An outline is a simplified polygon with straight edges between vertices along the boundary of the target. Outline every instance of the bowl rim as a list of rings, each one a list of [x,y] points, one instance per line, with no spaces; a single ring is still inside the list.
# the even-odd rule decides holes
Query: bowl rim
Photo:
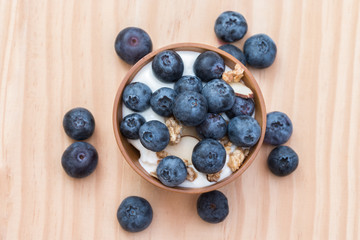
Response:
[[[236,179],[245,172],[255,159],[263,143],[266,127],[266,108],[264,99],[260,88],[257,82],[249,70],[238,60],[227,52],[213,46],[201,43],[183,42],[185,43],[177,43],[168,45],[151,52],[138,61],[136,64],[131,67],[125,76],[121,81],[116,93],[114,101],[112,118],[113,120],[113,129],[117,144],[125,160],[135,172],[147,181],[160,188],[169,191],[181,193],[196,194],[212,191],[222,187],[228,184]],[[244,70],[244,74],[253,85],[253,91],[258,96],[262,122],[260,125],[261,129],[261,136],[252,153],[241,166],[237,171],[233,173],[228,177],[220,181],[209,186],[196,188],[168,187],[164,185],[157,179],[148,174],[144,169],[144,171],[138,168],[131,159],[124,146],[122,145],[119,127],[118,116],[118,110],[121,102],[122,90],[129,81],[129,78],[133,75],[135,76],[138,72],[144,66],[154,57],[160,52],[166,50],[183,51],[200,50],[199,52],[208,51],[213,51],[233,62],[240,65]]]

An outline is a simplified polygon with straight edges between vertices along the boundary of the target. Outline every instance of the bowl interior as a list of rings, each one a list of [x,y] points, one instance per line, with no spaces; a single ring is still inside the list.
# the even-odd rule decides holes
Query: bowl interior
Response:
[[[242,65],[237,59],[224,51],[209,45],[194,43],[181,43],[177,44],[173,44],[159,49],[148,54],[134,65],[129,71],[122,81],[118,89],[114,103],[113,114],[113,127],[117,143],[125,159],[128,163],[138,174],[151,183],[163,189],[176,192],[187,193],[201,193],[211,191],[221,187],[231,182],[241,175],[250,165],[254,160],[263,142],[266,126],[266,112],[264,100],[260,88],[252,75],[247,68]],[[122,92],[126,85],[129,84],[141,68],[150,62],[159,52],[169,49],[176,51],[194,51],[198,52],[213,51],[221,55],[224,60],[226,65],[233,69],[236,64],[240,64],[245,69],[244,73],[243,82],[254,92],[255,112],[255,118],[258,122],[261,128],[261,136],[257,144],[252,147],[249,154],[239,169],[228,177],[210,186],[199,188],[168,187],[164,185],[157,179],[153,177],[143,169],[138,160],[140,156],[139,151],[130,144],[125,137],[122,136],[119,130],[119,124],[123,118],[122,113]]]

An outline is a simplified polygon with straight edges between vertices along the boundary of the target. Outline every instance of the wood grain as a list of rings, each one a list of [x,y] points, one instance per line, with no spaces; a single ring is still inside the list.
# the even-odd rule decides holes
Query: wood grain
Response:
[[[360,2],[356,0],[298,1],[271,0],[267,1],[223,0],[194,1],[176,0],[129,1],[119,0],[98,1],[0,0],[0,200],[0,239],[257,239],[360,239],[360,165],[359,161],[360,147]],[[264,145],[253,165],[236,181],[221,189],[228,196],[231,212],[223,223],[215,225],[205,223],[196,215],[195,204],[198,195],[185,195],[166,192],[146,182],[125,163],[116,144],[111,124],[112,106],[118,85],[130,67],[116,57],[113,46],[117,32],[128,26],[137,26],[146,30],[152,38],[155,49],[175,42],[198,42],[216,46],[220,44],[214,35],[213,26],[216,17],[224,10],[240,11],[246,18],[250,27],[246,37],[262,32],[272,37],[279,47],[276,61],[270,68],[261,70],[251,69],[263,92],[268,111],[284,111],[292,118],[295,132],[287,144],[296,150],[300,158],[299,168],[292,175],[282,178],[271,175],[266,166],[266,158],[272,147]],[[77,106],[87,107],[94,114],[96,121],[95,135],[88,141],[99,151],[100,161],[96,172],[85,179],[73,180],[65,174],[60,163],[62,152],[72,142],[62,130],[62,117],[67,110]],[[140,195],[149,200],[154,210],[154,218],[150,227],[141,233],[131,234],[122,230],[116,219],[116,210],[122,199],[130,195]],[[242,48],[244,39],[235,44]]]

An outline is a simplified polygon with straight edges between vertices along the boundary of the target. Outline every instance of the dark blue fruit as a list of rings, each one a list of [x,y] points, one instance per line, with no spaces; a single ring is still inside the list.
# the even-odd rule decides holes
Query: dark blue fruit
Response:
[[[124,199],[120,205],[117,212],[117,217],[118,221],[123,229],[129,232],[139,232],[147,228],[151,224],[153,216],[153,211],[151,206],[149,202],[145,199],[141,197],[131,196]]]
[[[152,51],[152,42],[148,34],[143,30],[139,28],[133,27],[129,27],[124,29],[120,32],[116,38],[115,43],[115,50],[118,56],[128,64],[134,64],[143,57]]]
[[[208,111],[212,113],[219,113],[227,111],[231,109],[235,101],[235,94],[233,88],[228,84],[224,81],[220,79],[214,79],[207,83],[204,87],[202,91],[202,94],[206,99],[208,103]]]
[[[144,117],[137,113],[132,113],[134,114],[130,114],[124,117],[120,124],[120,131],[123,136],[129,139],[139,139],[139,135],[138,133],[140,128],[146,121]]]
[[[156,172],[159,179],[164,185],[171,187],[177,186],[185,181],[187,176],[187,171],[185,163],[179,158],[175,156],[167,156],[161,160],[157,167]]]
[[[156,112],[159,115],[164,117],[168,117],[172,115],[172,109],[174,101],[177,95],[175,91],[170,88],[164,87],[155,91],[152,95],[150,102],[151,107],[155,113]]]
[[[236,96],[234,105],[232,107],[230,110],[226,111],[226,115],[230,118],[241,115],[247,115],[252,116],[252,113],[253,115],[255,109],[255,105],[253,99],[249,98],[247,99],[239,97]]]
[[[161,151],[166,148],[169,142],[170,138],[169,132],[167,127],[166,126],[166,125],[159,121],[155,120],[152,120],[145,123],[140,127],[139,132],[139,136],[141,144],[146,148],[152,151],[157,152]]]
[[[201,79],[202,81],[207,82],[213,79],[220,79],[225,69],[225,65],[224,61],[220,55],[212,51],[208,51],[201,53],[196,59],[194,63],[193,68],[195,75]]]
[[[205,221],[211,223],[217,223],[221,222],[226,218],[229,213],[229,210],[228,201],[226,197],[222,192],[216,190],[210,192],[204,193],[199,196],[197,203],[197,211],[199,216]]]
[[[71,138],[75,140],[84,140],[88,138],[93,134],[95,127],[95,121],[93,116],[87,109],[78,107],[80,108],[76,108],[72,109],[65,114],[63,120],[63,127],[67,135]]]
[[[151,89],[145,84],[143,83],[138,82],[134,82],[127,85],[124,90],[122,95],[122,99],[126,106],[127,107],[132,110],[136,112],[141,112],[149,108],[150,106],[150,100],[152,93]]]
[[[251,147],[255,145],[258,141],[260,137],[261,133],[261,129],[260,126],[257,121],[253,118],[247,115],[240,115],[238,116],[233,118],[229,121],[228,126],[228,136],[230,141],[234,144],[241,147]]]
[[[208,109],[208,104],[204,96],[198,92],[190,91],[186,91],[179,94],[175,100],[173,107],[173,114],[176,119],[186,126],[196,126],[200,124],[206,117]]]
[[[190,91],[201,92],[202,88],[202,84],[201,79],[195,76],[194,76],[187,75],[183,76],[176,82],[174,86],[174,90],[178,93],[180,93],[186,91]]]
[[[237,47],[231,44],[226,44],[221,46],[218,48],[230,54],[236,58],[238,60],[245,66],[246,66],[246,58],[243,52]]]
[[[288,175],[293,172],[297,168],[299,161],[299,160],[298,156],[294,150],[287,146],[278,146],[270,152],[267,162],[268,166],[272,173],[278,176],[284,176]]]
[[[223,146],[217,141],[213,139],[204,139],[195,145],[192,154],[192,162],[195,168],[200,172],[211,174],[219,172],[225,164],[226,156],[226,152]]]
[[[249,65],[256,68],[264,68],[268,67],[274,62],[276,55],[277,49],[275,44],[273,40],[268,36],[264,34],[257,34],[247,39],[244,45],[244,52],[248,65]]]
[[[273,145],[280,145],[286,143],[292,135],[293,129],[292,123],[290,119],[286,114],[281,112],[275,111],[276,112],[271,112],[267,114],[266,131],[265,135],[264,142]]]
[[[183,73],[184,67],[184,65],[182,60],[179,54],[172,50],[166,50],[159,53],[155,56],[153,61],[152,64],[152,69],[156,77],[160,80],[164,82],[175,82],[180,79]]]
[[[63,168],[68,175],[75,178],[82,178],[87,176],[91,174],[95,169],[97,165],[98,161],[98,154],[95,148],[91,144],[84,142],[75,142],[68,147],[63,153],[61,161]]]
[[[208,113],[205,119],[201,124],[196,127],[197,132],[201,138],[211,138],[216,140],[220,139],[226,135],[227,129],[227,124],[223,117],[221,115],[212,113]]]
[[[221,14],[216,20],[214,29],[215,31],[216,36],[220,39],[226,42],[234,42],[243,38],[246,33],[248,28],[247,23],[243,15],[237,12],[231,11],[226,11]]]

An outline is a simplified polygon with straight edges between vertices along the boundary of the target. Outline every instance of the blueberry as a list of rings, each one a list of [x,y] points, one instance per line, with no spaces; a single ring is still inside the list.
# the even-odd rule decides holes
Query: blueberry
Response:
[[[127,107],[132,110],[136,112],[141,112],[149,108],[150,106],[150,100],[152,93],[151,89],[145,84],[140,82],[134,82],[126,86],[124,90],[122,95],[122,99],[126,106]]]
[[[241,115],[247,115],[252,116],[252,115],[254,112],[255,108],[255,104],[252,98],[247,99],[239,97],[236,96],[234,105],[232,107],[230,110],[226,111],[226,115],[230,118]]]
[[[226,135],[227,129],[227,124],[223,117],[221,115],[212,113],[208,113],[205,119],[201,124],[196,127],[197,132],[201,138],[211,138],[216,140],[220,139]]]
[[[267,114],[266,130],[265,135],[264,142],[273,145],[280,145],[286,143],[292,135],[293,129],[292,123],[290,119],[286,114],[281,112],[275,111],[276,112],[271,112]]]
[[[87,109],[78,107],[80,108],[76,108],[72,109],[65,114],[63,120],[63,127],[67,135],[71,138],[75,140],[84,140],[88,138],[93,134],[95,127],[95,121],[93,116]]]
[[[151,107],[155,113],[156,112],[159,115],[164,117],[168,117],[172,115],[172,109],[174,101],[177,95],[175,91],[170,88],[164,87],[155,91],[152,95],[150,102]]]
[[[152,62],[152,68],[153,72],[158,79],[164,82],[175,82],[180,79],[183,73],[184,67],[183,61],[182,60],[179,54],[172,50],[166,50],[157,54],[154,58]]]
[[[151,206],[149,202],[145,199],[141,197],[135,196],[131,196],[124,199],[120,205],[117,212],[117,217],[118,221],[123,229],[129,232],[139,232],[147,228],[151,224],[153,216],[153,211]]]
[[[169,132],[167,127],[166,126],[166,125],[159,121],[155,120],[152,120],[145,123],[140,127],[139,132],[139,136],[141,144],[146,148],[152,151],[157,152],[161,151],[166,148],[169,142],[170,138]]]
[[[176,82],[174,86],[174,90],[178,93],[180,93],[186,91],[190,91],[201,92],[202,88],[202,84],[201,79],[195,76],[194,76],[187,75],[183,76]]]
[[[98,161],[98,154],[95,148],[91,144],[84,142],[75,142],[68,147],[63,153],[61,161],[63,168],[68,175],[75,178],[82,178],[87,176],[91,174],[95,169],[97,165]]]
[[[286,176],[293,172],[297,168],[299,161],[299,160],[298,156],[294,150],[287,146],[278,146],[272,150],[269,155],[267,160],[267,164],[272,173],[278,176]]]
[[[264,34],[257,34],[247,39],[244,45],[244,52],[248,65],[249,65],[256,68],[265,68],[270,66],[274,62],[276,55],[277,49],[275,44],[273,40],[268,36]]]
[[[218,54],[212,51],[208,51],[201,53],[196,59],[194,63],[193,68],[195,75],[201,79],[202,81],[207,82],[213,79],[217,79],[221,78],[223,73],[225,69],[225,64],[223,58]]]
[[[206,84],[202,90],[202,94],[206,99],[208,103],[208,111],[212,113],[219,113],[227,111],[231,109],[235,101],[235,94],[233,88],[228,84],[224,81],[220,79],[214,79],[212,80]]]
[[[243,38],[246,33],[248,28],[247,23],[243,15],[237,12],[231,11],[226,11],[219,15],[219,16],[216,20],[214,29],[215,31],[216,36],[220,39],[226,42],[234,42],[239,40]]]
[[[226,44],[221,46],[218,48],[230,54],[236,58],[238,60],[245,66],[246,66],[246,58],[243,52],[237,47],[231,44]]]
[[[229,213],[229,210],[228,201],[226,197],[222,192],[216,190],[210,192],[204,193],[200,195],[197,201],[197,211],[199,216],[205,221],[211,223],[217,223],[221,222],[226,218]]]
[[[156,172],[159,179],[164,185],[171,187],[177,186],[185,181],[187,176],[187,171],[185,163],[179,158],[175,156],[167,156],[161,160],[157,167]]]
[[[152,42],[148,34],[143,30],[139,28],[133,27],[129,27],[122,30],[117,36],[115,42],[115,50],[118,56],[128,64],[134,64],[143,57],[152,51]]]
[[[204,96],[197,92],[191,91],[187,91],[180,93],[176,98],[173,107],[173,114],[176,119],[180,121],[183,125],[188,126],[196,126],[200,124],[206,117],[208,109],[207,101]]]
[[[219,172],[223,168],[225,164],[226,156],[226,152],[223,146],[217,141],[213,139],[205,139],[197,143],[194,148],[192,154],[192,162],[195,168],[200,172],[211,174]]]
[[[240,115],[231,119],[228,124],[228,136],[230,141],[234,144],[241,147],[251,147],[255,145],[258,141],[260,137],[261,133],[261,129],[260,126],[257,121],[253,118],[247,115]]]
[[[123,136],[129,139],[139,139],[139,135],[138,133],[140,128],[146,121],[144,117],[137,113],[132,113],[134,114],[130,114],[124,117],[120,124],[120,131]]]

